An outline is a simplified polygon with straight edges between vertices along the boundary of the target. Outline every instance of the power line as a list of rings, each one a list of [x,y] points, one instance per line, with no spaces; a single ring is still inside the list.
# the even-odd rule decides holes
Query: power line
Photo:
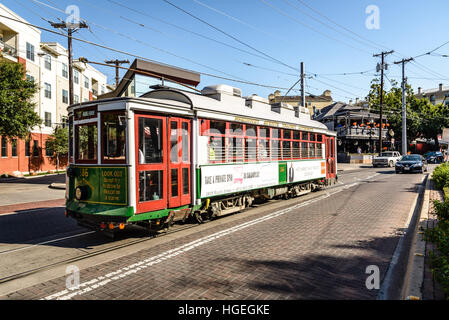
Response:
[[[285,16],[299,24],[325,37],[343,44],[354,49],[365,52],[366,53],[371,54],[371,53],[363,49],[358,48],[330,36],[306,24],[292,16],[288,14],[284,11],[269,3],[268,3],[264,0],[258,0],[267,6],[271,7],[273,9],[279,13]],[[164,0],[162,1],[166,1],[168,0]]]
[[[182,8],[178,6],[167,0],[161,0],[163,1],[177,9],[181,11],[195,19],[207,25],[217,31],[221,33],[243,45],[269,58],[276,62],[285,66],[293,70],[298,71],[297,69],[271,56],[257,49],[243,41],[242,41],[237,38],[213,25],[202,19],[196,16]]]
[[[256,86],[265,88],[274,89],[288,90],[288,88],[277,86],[262,84],[250,81],[234,79],[216,75],[214,74],[203,72],[197,72],[202,75],[220,79],[229,81],[234,82]],[[151,59],[137,55],[121,50],[116,49],[99,44],[86,40],[80,39],[72,36],[72,39],[92,45],[96,46],[112,51],[135,57],[144,60],[149,61],[168,66],[167,64],[161,63]],[[41,30],[61,36],[67,38],[68,36],[62,33],[57,32],[47,28],[39,26],[16,19],[6,16],[0,15],[1,18],[7,19],[30,26],[34,27]]]

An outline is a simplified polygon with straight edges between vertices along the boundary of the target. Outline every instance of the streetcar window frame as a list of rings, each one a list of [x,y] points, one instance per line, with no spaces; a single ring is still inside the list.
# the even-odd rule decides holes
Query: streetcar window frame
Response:
[[[261,126],[254,124],[245,124],[229,121],[200,119],[201,136],[209,136],[208,143],[208,149],[213,156],[208,158],[208,164],[233,163],[245,163],[258,162],[304,160],[323,159],[323,141],[325,135],[307,131],[301,131],[288,128]],[[221,129],[219,134],[216,129],[219,127],[226,130],[224,135]],[[221,148],[217,142],[218,138],[221,142]],[[256,147],[256,150],[248,149]]]
[[[75,142],[75,163],[84,164],[97,164],[98,162],[98,152],[99,144],[98,127],[98,123],[96,120],[95,122],[91,122],[79,124],[76,124],[74,128]],[[91,159],[80,159],[80,142],[79,131],[80,127],[95,127],[95,130],[92,132],[96,132],[96,138],[95,153],[94,151],[95,158]]]
[[[128,139],[127,124],[126,115],[125,111],[106,111],[100,112],[100,116],[101,136],[101,158],[102,164],[127,164],[127,149]],[[106,159],[107,157],[105,153],[106,149],[106,142],[105,140],[107,132],[105,132],[106,128],[105,123],[105,116],[110,115],[116,115],[119,122],[121,116],[124,123],[123,127],[125,137],[124,138],[124,146],[123,144],[124,158],[122,159]]]

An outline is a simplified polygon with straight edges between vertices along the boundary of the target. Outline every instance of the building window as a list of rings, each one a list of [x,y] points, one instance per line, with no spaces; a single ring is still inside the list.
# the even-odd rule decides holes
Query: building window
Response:
[[[35,60],[34,50],[34,46],[29,43],[26,43],[26,51],[27,59],[30,60],[34,62]]]
[[[34,77],[28,74],[26,74],[26,80],[34,83]]]
[[[62,102],[66,104],[68,104],[69,100],[68,95],[68,91],[63,89],[62,92]]]
[[[30,141],[25,141],[25,156],[28,157],[30,156]]]
[[[52,157],[54,153],[53,150],[50,145],[49,141],[46,141],[45,150],[46,148],[46,156],[48,157]]]
[[[62,75],[64,78],[68,78],[68,68],[67,64],[63,63],[62,64]]]
[[[39,155],[39,149],[38,140],[34,140],[33,143],[33,157],[38,157]]]
[[[52,123],[51,118],[51,113],[49,112],[45,112],[45,126],[47,127],[51,127]]]
[[[6,157],[8,156],[7,151],[7,138],[3,137],[1,139],[1,157]]]
[[[12,152],[12,157],[17,157],[17,139],[13,139],[11,140]]]
[[[101,93],[102,95],[105,94],[105,88],[103,84],[101,87]]]
[[[78,104],[80,100],[79,101],[79,96],[75,94],[74,97],[74,104]]]
[[[44,83],[45,89],[45,97],[51,99],[51,85],[47,83]]]
[[[76,70],[74,70],[74,82],[75,84],[79,84],[79,72]]]
[[[84,87],[87,89],[89,89],[89,78],[85,76],[84,77]]]
[[[45,57],[45,68],[49,70],[51,70],[51,60],[52,62],[51,56],[47,54]]]

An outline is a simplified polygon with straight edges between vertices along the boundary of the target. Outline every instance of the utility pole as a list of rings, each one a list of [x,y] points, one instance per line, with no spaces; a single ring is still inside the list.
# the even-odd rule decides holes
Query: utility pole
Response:
[[[393,62],[396,64],[402,64],[402,155],[406,155],[408,150],[407,135],[407,129],[406,124],[407,120],[406,107],[406,86],[407,80],[405,77],[405,63],[415,60],[412,58],[408,58],[410,59],[402,59],[401,61]]]
[[[302,107],[306,107],[305,96],[305,81],[304,66],[304,62],[301,62],[301,103]]]
[[[380,99],[380,117],[379,136],[379,156],[382,151],[383,143],[382,133],[383,115],[383,98],[384,74],[384,70],[387,69],[387,65],[385,63],[385,56],[394,53],[394,50],[393,50],[386,52],[381,52],[383,53],[372,55],[375,57],[377,57],[381,56],[381,62],[380,67],[378,64],[377,70],[381,69],[381,78]]]
[[[113,64],[115,65],[116,73],[116,87],[118,87],[119,81],[119,73],[120,65],[123,64],[128,64],[130,63],[129,60],[121,60],[115,59],[117,60],[108,60],[104,62],[107,64]]]
[[[57,23],[49,22],[53,27],[59,29],[67,29],[68,37],[68,53],[69,75],[69,105],[73,105],[74,101],[73,82],[73,72],[72,41],[72,35],[77,31],[82,28],[89,28],[85,22],[80,22],[76,25],[70,24],[66,22]]]

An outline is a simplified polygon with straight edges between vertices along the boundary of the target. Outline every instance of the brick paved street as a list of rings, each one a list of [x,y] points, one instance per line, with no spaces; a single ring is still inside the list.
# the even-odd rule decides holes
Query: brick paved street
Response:
[[[401,233],[404,228],[424,175],[396,175],[390,170],[371,170],[374,175],[365,180],[354,178],[355,185],[349,188],[332,189],[315,198],[311,198],[306,202],[296,199],[286,201],[284,208],[270,209],[270,206],[262,207],[256,215],[247,216],[243,214],[228,223],[208,223],[201,231],[101,264],[81,270],[81,287],[70,291],[65,290],[66,277],[61,277],[11,294],[2,298],[11,299],[67,298],[78,299],[375,299],[380,290],[369,290],[365,288],[366,266],[378,265],[382,280],[385,276]]]

